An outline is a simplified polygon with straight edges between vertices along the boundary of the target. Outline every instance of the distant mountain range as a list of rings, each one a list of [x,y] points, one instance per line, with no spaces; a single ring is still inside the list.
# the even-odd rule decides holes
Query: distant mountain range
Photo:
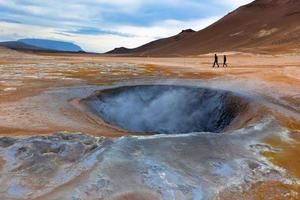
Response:
[[[175,36],[154,41],[134,49],[128,49],[123,47],[107,52],[109,54],[117,54],[137,56],[172,56],[195,55],[214,52],[237,51],[259,53],[275,53],[300,51],[300,0],[256,0],[251,3],[241,7],[227,15],[215,23],[204,29],[196,32],[192,30],[186,30]]]
[[[12,49],[19,50],[39,51],[61,52],[84,52],[81,47],[72,43],[68,42],[52,40],[38,39],[21,39],[16,41],[0,42],[0,46],[1,46]]]

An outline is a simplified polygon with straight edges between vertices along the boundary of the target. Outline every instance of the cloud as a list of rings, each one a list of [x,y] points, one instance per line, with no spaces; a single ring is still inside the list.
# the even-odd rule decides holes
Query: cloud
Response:
[[[239,6],[247,4],[252,2],[255,0],[222,0],[223,3],[232,7],[235,8],[239,7]]]
[[[107,34],[111,35],[115,35],[127,37],[133,37],[135,36],[131,33],[127,32],[128,33],[123,33],[112,30],[108,30],[102,29],[91,27],[83,27],[81,28],[70,30],[65,31],[64,35],[65,34],[69,33],[74,34],[91,35],[103,35]],[[62,32],[61,34],[63,34]]]
[[[162,21],[150,26],[111,26],[106,30],[90,29],[92,30],[87,29],[71,31],[59,28],[45,27],[34,25],[17,24],[4,22],[0,22],[0,35],[7,40],[12,40],[26,38],[36,38],[51,39],[69,41],[79,45],[85,50],[95,52],[104,52],[116,47],[127,46],[125,47],[133,48],[156,39],[164,37],[168,37],[178,33],[181,30],[189,28],[200,29],[205,27],[217,20],[219,17],[211,17],[211,18],[187,21],[171,20]]]
[[[82,0],[48,1],[43,0],[0,0],[0,40],[14,40],[22,38],[36,38],[62,40],[69,41],[78,44],[88,51],[104,52],[118,46],[135,47],[158,38],[168,37],[178,33],[184,29],[192,28],[198,30],[203,28],[214,22],[222,16],[234,8],[251,1],[247,0],[225,0],[221,1],[217,0],[188,0],[184,1],[178,0]]]
[[[15,20],[9,19],[7,19],[3,18],[5,19],[0,18],[0,21],[3,22],[13,23],[20,24],[21,22]]]
[[[203,29],[204,28],[216,21],[221,17],[215,16],[217,17],[212,17],[196,20],[190,20],[186,21],[174,20],[171,19],[162,21],[156,23],[151,26],[123,26],[115,27],[115,28],[119,33],[128,34],[132,34],[139,37],[158,38],[169,36],[171,36],[175,34],[177,34],[182,30],[191,28],[197,30]]]

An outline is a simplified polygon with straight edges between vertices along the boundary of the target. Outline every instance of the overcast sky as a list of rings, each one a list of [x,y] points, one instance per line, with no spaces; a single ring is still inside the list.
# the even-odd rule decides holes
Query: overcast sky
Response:
[[[15,40],[23,38],[36,38],[62,40],[72,42],[79,45],[86,51],[103,52],[118,47],[124,46],[132,48],[153,40],[159,38],[171,36],[180,32],[181,30],[191,28],[195,30],[199,30],[207,26],[241,5],[251,2],[253,0],[0,0],[0,41]]]

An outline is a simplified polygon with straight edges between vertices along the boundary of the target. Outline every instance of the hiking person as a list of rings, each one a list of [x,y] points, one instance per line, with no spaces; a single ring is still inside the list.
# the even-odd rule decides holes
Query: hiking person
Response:
[[[213,68],[217,65],[219,69],[218,57],[216,53],[215,55],[214,64],[213,63]]]
[[[224,55],[223,67],[226,67],[224,66],[228,67],[227,62],[227,57],[228,56]]]

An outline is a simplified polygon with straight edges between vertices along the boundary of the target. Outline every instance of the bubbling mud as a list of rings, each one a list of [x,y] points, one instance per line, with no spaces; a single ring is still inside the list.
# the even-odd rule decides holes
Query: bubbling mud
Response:
[[[206,132],[219,133],[225,130],[232,122],[235,119],[247,109],[249,103],[248,99],[228,91],[217,90],[205,88],[188,86],[164,85],[138,85],[136,86],[126,86],[99,91],[87,98],[82,100],[94,114],[98,116],[107,123],[132,132],[167,134],[180,134],[196,132]]]

